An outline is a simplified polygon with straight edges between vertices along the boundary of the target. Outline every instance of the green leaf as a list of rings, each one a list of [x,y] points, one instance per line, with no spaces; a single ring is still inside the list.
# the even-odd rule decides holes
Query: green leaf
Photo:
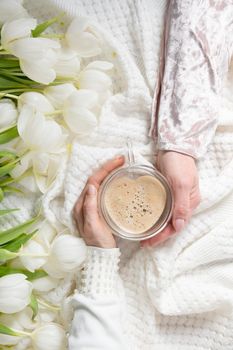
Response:
[[[3,262],[7,261],[8,260],[15,259],[13,258],[17,257],[17,254],[13,252],[11,252],[5,249],[0,249],[0,261]]]
[[[25,86],[25,84],[19,83],[13,80],[6,77],[0,76],[0,90],[12,89],[19,88],[24,88]]]
[[[34,272],[29,272],[28,270],[16,268],[12,268],[9,266],[0,266],[0,277],[2,277],[6,275],[11,274],[21,273],[27,276],[28,280],[31,281],[35,280],[36,279],[48,276],[48,274],[43,270],[37,270]]]
[[[42,23],[38,24],[36,28],[31,31],[33,37],[37,37],[42,33],[49,27],[53,24],[58,21],[61,16],[56,16],[58,17],[55,17]]]
[[[6,150],[2,150],[1,152],[0,150],[0,162],[4,162],[10,160],[15,160],[17,157],[18,156],[14,153]]]
[[[8,129],[4,130],[1,132],[0,133],[0,144],[2,144],[6,143],[19,136],[16,124],[15,126],[12,127]]]
[[[0,232],[0,245],[7,243],[17,238],[22,234],[25,233],[25,229],[26,230],[33,224],[38,220],[38,216],[29,220],[24,223],[10,229]]]
[[[7,165],[0,166],[0,176],[2,177],[9,174],[15,167],[17,163],[19,160],[17,159],[11,162],[6,164]]]
[[[4,193],[12,193],[23,194],[23,191],[20,189],[15,187],[9,186],[3,186],[2,189]]]
[[[34,319],[38,313],[38,303],[36,298],[34,294],[32,292],[31,297],[30,303],[29,305],[33,312],[33,315],[32,320],[34,320]]]
[[[0,187],[2,187],[8,185],[17,181],[16,179],[11,177],[12,176],[7,175],[7,176],[0,178]]]
[[[1,187],[0,188],[0,203],[4,198],[4,193]]]
[[[19,336],[21,335],[10,328],[5,326],[2,324],[0,324],[0,333],[3,334],[13,336]]]
[[[8,250],[12,252],[17,252],[21,247],[23,245],[33,237],[37,231],[36,229],[35,231],[29,234],[23,234],[18,237],[18,238],[11,242],[1,246],[3,248]]]
[[[6,209],[4,210],[0,210],[0,216],[6,215],[13,212],[20,210],[18,209]]]
[[[0,58],[0,68],[20,68],[19,61],[18,59],[6,58]]]

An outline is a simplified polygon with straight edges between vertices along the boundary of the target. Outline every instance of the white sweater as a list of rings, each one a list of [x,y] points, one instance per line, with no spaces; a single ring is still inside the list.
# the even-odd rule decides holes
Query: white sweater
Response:
[[[117,250],[106,254],[90,253],[86,266],[94,266],[94,272],[87,271],[86,277],[82,276],[83,287],[77,282],[77,288],[81,292],[74,295],[74,303],[78,311],[75,315],[70,342],[85,350],[89,348],[104,349],[106,342],[106,349],[123,348],[122,341],[130,350],[233,350],[233,344],[233,233],[233,136],[227,119],[224,127],[219,128],[204,158],[198,162],[202,202],[186,229],[180,234],[155,248],[140,249],[137,243],[119,241],[121,253],[119,275],[116,270]],[[102,26],[98,27],[108,44],[103,57],[114,61],[116,68],[116,94],[105,105],[100,118],[98,132],[93,133],[88,140],[76,140],[69,163],[66,167],[62,168],[56,182],[43,199],[44,210],[47,218],[51,223],[57,226],[61,223],[75,232],[71,217],[72,208],[91,172],[107,159],[125,151],[124,144],[127,138],[131,137],[139,154],[153,160],[153,144],[148,137],[148,131],[150,127],[150,115],[155,77],[157,72],[159,47],[165,1],[159,0],[125,0],[121,2],[117,0],[71,0],[37,1],[27,0],[28,7],[35,16],[43,18],[52,17],[58,9],[66,9],[70,16],[80,12],[92,16]],[[25,203],[23,211],[25,218],[30,214],[30,205]],[[10,198],[4,204],[9,207],[14,199]],[[19,217],[15,214],[16,221],[23,221]],[[106,322],[110,318],[107,329]],[[230,117],[232,112],[228,110]]]

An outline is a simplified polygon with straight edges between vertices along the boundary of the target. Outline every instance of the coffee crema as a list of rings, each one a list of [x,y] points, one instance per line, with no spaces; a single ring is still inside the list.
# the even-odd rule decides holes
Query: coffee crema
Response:
[[[166,205],[166,191],[162,183],[154,177],[149,175],[138,176],[136,179],[125,176],[118,178],[111,182],[106,190],[104,198],[106,210],[115,224],[127,232],[139,234],[148,230],[158,221],[162,214]]]

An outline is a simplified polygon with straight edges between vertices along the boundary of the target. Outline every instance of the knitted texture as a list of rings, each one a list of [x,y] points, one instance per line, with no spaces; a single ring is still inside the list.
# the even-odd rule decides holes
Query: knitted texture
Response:
[[[93,296],[104,295],[108,295],[115,294],[117,290],[118,274],[118,265],[120,253],[119,249],[103,249],[92,247],[88,247],[87,256],[83,270],[80,275],[80,280],[78,283],[79,289],[78,287],[79,292],[84,294]]]
[[[233,264],[233,226],[232,222],[233,206],[233,135],[228,126],[233,119],[233,110],[227,111],[231,117],[223,122],[224,128],[219,127],[215,137],[204,158],[198,162],[202,201],[186,229],[163,244],[155,248],[140,249],[137,243],[118,241],[121,250],[120,275],[123,283],[127,305],[124,329],[133,350],[233,350],[233,342],[233,276],[232,272]],[[67,164],[63,165],[57,180],[43,199],[43,204],[46,217],[55,225],[63,225],[75,231],[72,221],[72,208],[89,175],[106,160],[117,154],[125,153],[124,145],[128,137],[132,139],[137,152],[149,156],[152,162],[153,146],[148,137],[150,125],[152,97],[158,70],[158,58],[165,5],[165,1],[119,0],[71,0],[37,1],[27,0],[27,5],[32,14],[43,19],[53,16],[61,10],[66,10],[68,15],[82,14],[87,15],[97,22],[96,27],[107,43],[101,58],[112,61],[115,66],[115,95],[106,102],[100,116],[98,129],[86,139],[78,139],[74,142],[71,156]]]

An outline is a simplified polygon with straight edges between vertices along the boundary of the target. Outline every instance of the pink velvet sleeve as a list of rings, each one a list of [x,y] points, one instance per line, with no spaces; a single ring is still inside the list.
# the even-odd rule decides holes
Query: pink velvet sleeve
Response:
[[[190,155],[196,158],[201,157],[205,152],[215,132],[219,115],[219,96],[223,82],[227,73],[232,52],[233,30],[233,1],[229,0],[170,0],[165,20],[164,47],[164,64],[161,68],[161,81],[160,90],[156,97],[155,115],[153,133],[159,150],[172,150]]]

